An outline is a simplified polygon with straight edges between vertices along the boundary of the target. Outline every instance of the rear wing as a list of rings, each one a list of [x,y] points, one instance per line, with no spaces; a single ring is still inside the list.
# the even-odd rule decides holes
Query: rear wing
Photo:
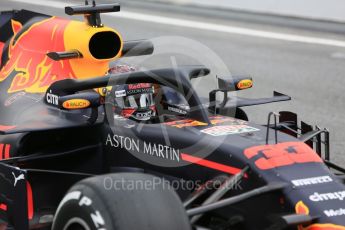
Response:
[[[267,98],[255,98],[253,99],[249,98],[245,98],[233,96],[229,96],[229,92],[237,91],[252,88],[253,84],[252,77],[248,76],[234,76],[230,78],[218,78],[218,89],[214,90],[209,93],[209,109],[211,113],[217,114],[221,114],[225,111],[229,111],[228,110],[247,106],[251,106],[264,104],[291,100],[291,97],[287,95],[274,91],[273,93],[273,97]],[[223,93],[223,100],[219,103],[217,103],[217,93]]]

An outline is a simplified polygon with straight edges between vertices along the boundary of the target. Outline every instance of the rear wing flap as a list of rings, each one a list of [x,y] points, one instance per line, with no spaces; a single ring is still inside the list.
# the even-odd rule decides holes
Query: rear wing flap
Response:
[[[214,91],[210,93],[210,104],[209,109],[212,113],[221,114],[223,110],[224,111],[231,109],[249,106],[259,105],[277,102],[279,102],[291,100],[291,97],[287,95],[274,91],[273,93],[273,97],[267,98],[258,98],[250,99],[252,98],[233,97],[235,96],[228,97],[228,93],[224,91],[224,97],[223,101],[219,104],[217,104],[216,97],[216,92]]]

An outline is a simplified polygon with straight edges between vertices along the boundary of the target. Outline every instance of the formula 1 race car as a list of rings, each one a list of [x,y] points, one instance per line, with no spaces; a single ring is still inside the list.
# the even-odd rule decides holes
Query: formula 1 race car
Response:
[[[276,92],[272,98],[251,99],[235,97],[232,92],[253,87],[251,77],[217,77],[218,86],[209,92],[209,98],[201,97],[191,83],[193,79],[204,79],[211,71],[205,66],[189,66],[141,71],[124,66],[109,71],[109,63],[121,57],[147,55],[154,53],[153,43],[148,40],[124,41],[118,31],[102,25],[100,13],[120,11],[119,4],[98,4],[93,3],[81,6],[65,7],[67,15],[84,15],[85,22],[75,21],[24,10],[5,11],[0,13],[0,53],[1,57],[0,90],[0,229],[106,230],[199,229],[254,229],[345,230],[345,203],[344,168],[330,162],[329,131],[297,121],[297,115],[291,112],[270,113],[264,126],[251,123],[242,107],[289,100],[289,96]]]

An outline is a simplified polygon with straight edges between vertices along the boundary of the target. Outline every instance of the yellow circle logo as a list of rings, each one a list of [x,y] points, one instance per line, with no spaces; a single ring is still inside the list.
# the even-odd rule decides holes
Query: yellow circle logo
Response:
[[[241,80],[239,83],[238,81],[237,88],[241,90],[243,89],[246,89],[251,88],[253,84],[252,80],[248,79],[243,79],[245,80]]]
[[[70,99],[72,100],[68,100],[63,103],[63,108],[71,110],[74,109],[81,109],[89,107],[91,103],[88,100],[84,99]]]

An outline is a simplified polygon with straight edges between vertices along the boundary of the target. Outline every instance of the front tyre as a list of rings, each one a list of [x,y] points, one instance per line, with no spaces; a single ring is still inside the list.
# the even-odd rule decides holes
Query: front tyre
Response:
[[[163,229],[168,230],[190,230],[191,228],[188,217],[178,196],[162,179],[147,174],[131,173],[116,173],[88,178],[79,182],[71,188],[60,203],[54,218],[52,230],[129,230],[133,229],[150,230],[159,230]]]

